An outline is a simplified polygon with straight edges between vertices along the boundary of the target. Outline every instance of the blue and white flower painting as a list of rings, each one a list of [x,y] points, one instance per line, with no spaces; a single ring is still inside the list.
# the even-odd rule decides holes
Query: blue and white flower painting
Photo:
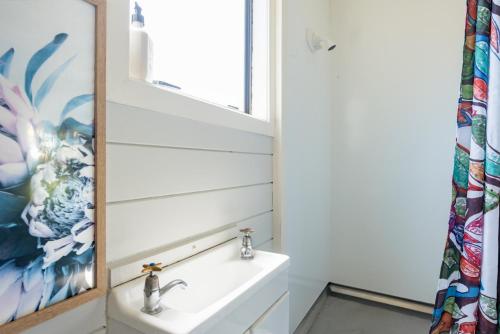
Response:
[[[7,29],[3,29],[4,38],[0,40],[0,325],[4,324],[86,291],[94,287],[95,271],[94,215],[95,165],[94,149],[95,145],[93,118],[94,96],[92,79],[80,85],[74,83],[82,79],[77,69],[78,57],[85,57],[93,60],[93,50],[83,56],[68,47],[72,37],[70,33],[64,32],[47,33],[44,43],[38,43],[39,38],[22,42],[23,50],[17,50],[15,40],[11,46],[6,44]],[[19,53],[25,55],[31,49],[31,57],[17,57]],[[68,92],[82,90],[77,94],[68,96]]]

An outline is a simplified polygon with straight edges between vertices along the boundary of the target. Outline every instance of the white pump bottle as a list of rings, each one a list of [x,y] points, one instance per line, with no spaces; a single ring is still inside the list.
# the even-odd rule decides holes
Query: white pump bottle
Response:
[[[129,74],[131,78],[145,81],[152,82],[153,49],[153,44],[151,39],[144,27],[144,17],[142,14],[142,9],[136,1],[135,4],[134,13],[132,16],[130,31],[130,51]]]

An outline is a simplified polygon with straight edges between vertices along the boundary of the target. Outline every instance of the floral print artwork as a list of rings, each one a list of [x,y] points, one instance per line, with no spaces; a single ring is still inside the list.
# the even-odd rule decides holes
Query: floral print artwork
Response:
[[[25,66],[24,82],[14,82],[10,79],[11,69],[16,59],[16,49],[0,50],[0,325],[64,300],[94,287],[95,262],[94,227],[94,191],[95,187],[94,168],[94,124],[84,124],[71,116],[78,108],[89,103],[93,104],[93,92],[85,92],[68,100],[63,109],[58,111],[59,119],[55,121],[44,118],[44,100],[50,96],[57,96],[56,83],[71,66],[75,56],[69,58],[48,75],[43,70],[44,66],[63,46],[70,37],[65,32],[53,36],[48,36],[46,45],[34,46],[34,54]]]
[[[448,234],[441,270],[431,330],[431,334],[453,333],[462,334],[476,333],[487,334],[499,334],[498,316],[499,254],[499,206],[500,172],[500,0],[468,0],[462,74],[461,93],[457,116],[457,135],[453,179],[453,193]]]

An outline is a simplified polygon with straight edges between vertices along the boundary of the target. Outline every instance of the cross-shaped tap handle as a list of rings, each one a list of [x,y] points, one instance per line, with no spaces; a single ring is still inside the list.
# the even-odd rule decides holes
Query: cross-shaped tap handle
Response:
[[[254,232],[254,229],[250,228],[242,228],[244,229],[240,229],[240,233],[241,232],[248,236],[249,235]]]
[[[147,273],[158,272],[162,270],[161,265],[163,264],[161,263],[151,263],[147,264],[144,264],[141,272],[143,273]]]

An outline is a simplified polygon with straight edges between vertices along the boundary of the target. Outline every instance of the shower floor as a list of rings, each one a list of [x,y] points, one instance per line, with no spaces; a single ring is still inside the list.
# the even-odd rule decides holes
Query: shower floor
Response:
[[[363,301],[353,298],[335,295],[328,297],[319,312],[308,334],[418,334],[424,334],[428,332],[431,319],[430,315],[407,311],[375,303]]]

